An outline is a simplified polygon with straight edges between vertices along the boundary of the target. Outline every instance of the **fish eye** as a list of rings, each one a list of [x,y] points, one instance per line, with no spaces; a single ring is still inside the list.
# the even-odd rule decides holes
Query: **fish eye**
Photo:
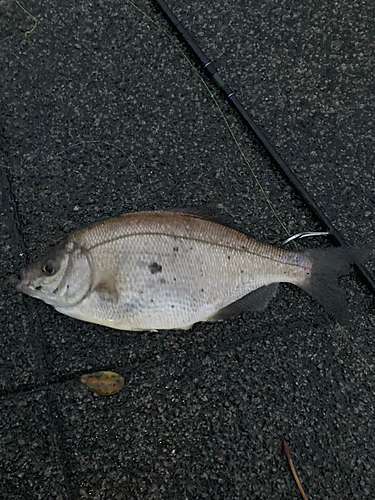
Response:
[[[53,275],[56,271],[52,262],[48,261],[44,266],[42,269],[43,273],[48,276],[49,276]]]

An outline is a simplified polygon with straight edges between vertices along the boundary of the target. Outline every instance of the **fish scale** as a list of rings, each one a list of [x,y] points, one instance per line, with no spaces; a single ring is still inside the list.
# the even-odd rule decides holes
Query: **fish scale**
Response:
[[[94,224],[73,233],[63,242],[23,273],[23,278],[18,289],[53,305],[60,312],[79,319],[123,330],[187,329],[199,321],[213,321],[227,315],[232,310],[262,310],[276,291],[272,284],[286,281],[299,286],[322,300],[319,293],[325,294],[324,287],[329,292],[334,284],[327,288],[327,282],[338,274],[329,266],[348,260],[341,254],[325,254],[325,263],[321,255],[290,251],[259,242],[233,229],[196,215],[183,212],[166,212],[158,211],[127,214]],[[325,296],[325,302],[331,303]]]
[[[147,250],[144,249],[144,234],[122,236],[112,241],[93,248],[90,255],[94,263],[100,263],[98,275],[106,274],[108,269],[116,275],[116,285],[120,300],[111,300],[111,295],[105,291],[93,293],[97,295],[93,308],[93,296],[87,297],[78,308],[71,311],[72,315],[79,315],[81,319],[90,320],[118,328],[128,325],[132,329],[150,329],[173,328],[177,325],[188,327],[197,321],[210,318],[220,309],[264,283],[253,283],[244,253],[232,249],[203,242],[192,241],[184,238],[153,234],[147,235],[148,241]],[[149,268],[154,264],[160,266],[162,270],[153,274]],[[114,262],[113,255],[123,255]]]

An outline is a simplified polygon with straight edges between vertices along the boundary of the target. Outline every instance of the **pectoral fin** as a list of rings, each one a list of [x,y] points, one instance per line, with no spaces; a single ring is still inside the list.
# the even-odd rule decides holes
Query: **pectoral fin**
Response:
[[[275,283],[270,285],[261,287],[251,292],[240,299],[232,303],[219,311],[207,321],[213,322],[227,319],[237,315],[242,312],[246,311],[259,312],[264,310],[277,291],[278,283]]]
[[[94,289],[96,292],[103,293],[103,292],[107,294],[111,300],[113,300],[117,301],[119,297],[117,289],[115,276],[112,274],[106,274],[101,277],[101,278],[99,282],[95,287]]]

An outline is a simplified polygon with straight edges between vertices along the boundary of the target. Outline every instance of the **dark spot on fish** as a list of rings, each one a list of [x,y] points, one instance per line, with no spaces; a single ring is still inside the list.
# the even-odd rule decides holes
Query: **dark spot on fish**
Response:
[[[162,271],[162,266],[154,262],[148,266],[152,274],[155,274]]]
[[[230,258],[232,257],[228,256],[228,260],[230,260]]]
[[[166,282],[167,281],[163,278],[161,278],[160,281],[160,283],[165,284]]]
[[[154,302],[153,298],[152,300],[151,298],[151,302]]]
[[[40,290],[42,289],[42,286],[38,286],[34,288],[36,289],[35,290],[39,291]]]
[[[171,308],[174,308],[176,306],[172,305],[171,304]]]
[[[204,289],[202,287],[201,292],[204,292]]]
[[[56,294],[58,290],[58,286],[57,288],[53,290],[53,294]]]
[[[174,247],[173,250],[173,251],[178,252],[179,248],[178,247]]]
[[[174,276],[173,280],[176,281],[176,278]]]
[[[242,271],[241,269],[241,273],[244,273],[243,269]]]

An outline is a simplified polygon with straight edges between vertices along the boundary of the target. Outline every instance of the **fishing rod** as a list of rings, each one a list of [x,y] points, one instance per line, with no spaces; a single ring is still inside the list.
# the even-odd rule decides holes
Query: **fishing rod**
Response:
[[[174,29],[176,30],[179,36],[188,47],[205,71],[225,97],[258,139],[274,162],[310,209],[327,233],[329,238],[334,246],[350,247],[346,240],[327,217],[294,173],[288,166],[265,135],[249,113],[245,109],[226,82],[221,77],[212,61],[204,54],[193,37],[189,32],[181,23],[169,7],[164,0],[155,0],[155,2]],[[362,263],[353,255],[353,263],[356,268],[358,273],[373,295],[375,295],[375,281]]]

